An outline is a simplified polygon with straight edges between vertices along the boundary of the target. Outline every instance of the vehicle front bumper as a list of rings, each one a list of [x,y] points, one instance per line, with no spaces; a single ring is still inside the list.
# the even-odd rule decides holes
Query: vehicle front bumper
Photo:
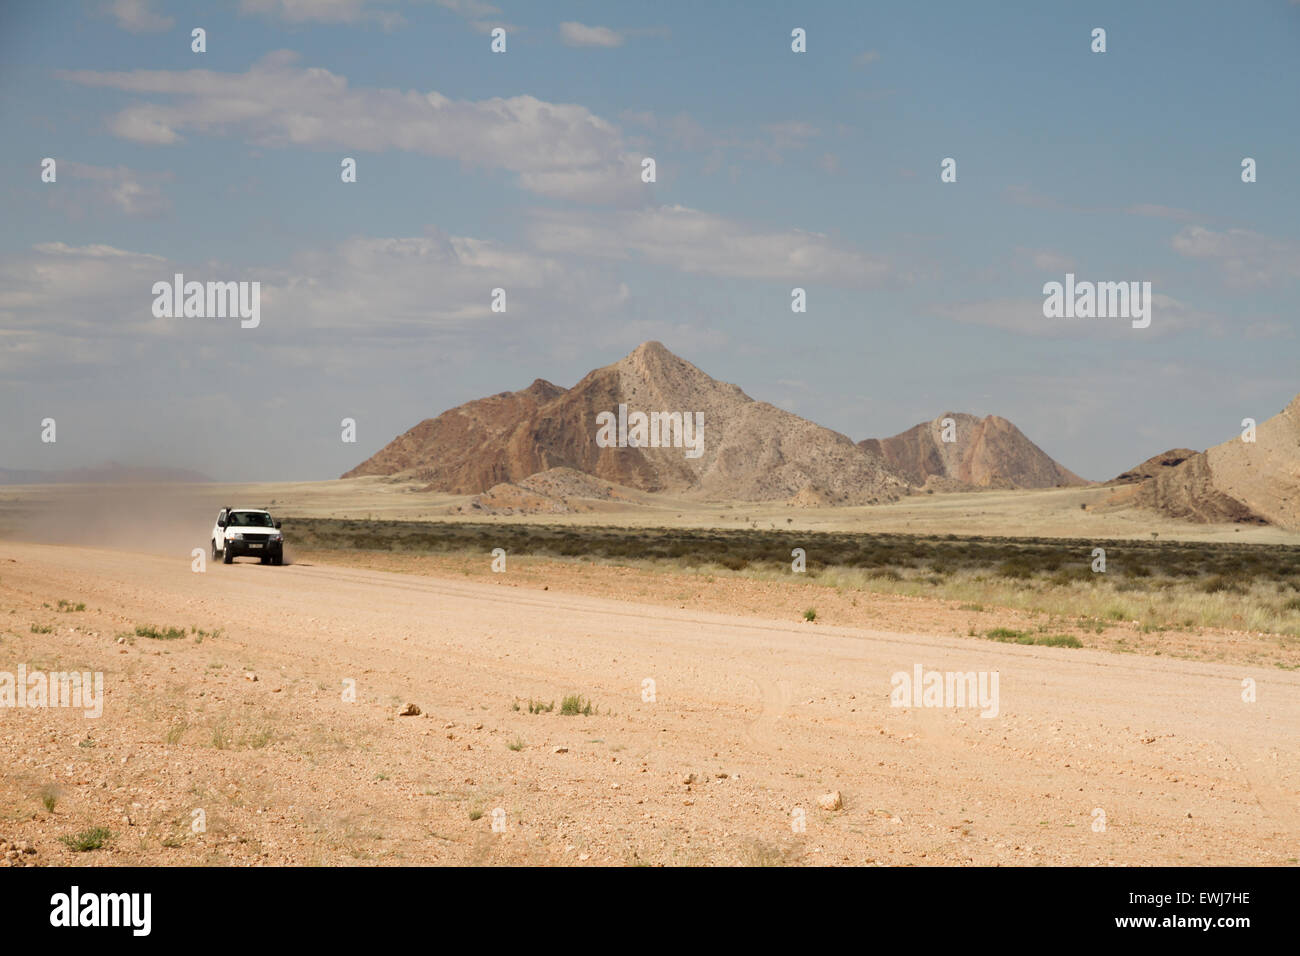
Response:
[[[228,554],[232,557],[246,556],[269,557],[283,557],[283,541],[263,541],[248,539],[227,539],[224,544]]]

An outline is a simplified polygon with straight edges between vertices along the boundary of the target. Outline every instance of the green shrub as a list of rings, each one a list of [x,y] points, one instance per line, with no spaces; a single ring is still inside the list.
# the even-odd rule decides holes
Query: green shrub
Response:
[[[86,852],[100,849],[116,835],[105,827],[95,827],[73,835],[61,837],[60,840],[74,852]]]
[[[140,625],[135,628],[135,634],[140,637],[162,640],[177,640],[186,636],[186,630],[183,628],[169,627],[162,629],[149,625]]]
[[[589,716],[593,714],[594,710],[592,704],[581,696],[576,694],[572,694],[564,697],[561,703],[561,715],[578,715]]]

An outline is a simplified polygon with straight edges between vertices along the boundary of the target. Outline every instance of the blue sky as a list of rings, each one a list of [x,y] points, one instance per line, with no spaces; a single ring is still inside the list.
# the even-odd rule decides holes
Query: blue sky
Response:
[[[62,468],[113,460],[191,467],[223,480],[336,477],[415,422],[462,402],[545,378],[565,386],[653,338],[716,377],[857,439],[895,433],[947,410],[1007,416],[1072,471],[1102,479],[1170,446],[1208,447],[1277,412],[1300,388],[1298,323],[1300,6],[1294,3],[835,3],[517,3],[510,0],[253,0],[216,4],[105,0],[53,4],[16,1],[0,7],[0,211],[0,468]],[[252,330],[223,319],[154,319],[150,286],[178,271],[193,279],[263,283],[262,325]],[[1151,281],[1156,303],[1148,330],[1117,320],[1045,320],[1042,286],[1069,273],[1095,281]],[[339,442],[340,418],[358,420],[358,445]],[[358,159],[358,183],[340,182],[342,157]],[[793,286],[807,289],[808,313],[790,313]],[[504,316],[487,308],[495,286],[508,290]],[[39,441],[44,417],[58,420],[58,443]],[[656,158],[657,183],[639,181],[643,156]],[[489,29],[506,29],[507,52],[491,53]],[[957,183],[939,182],[944,157],[957,159]],[[191,28],[207,30],[207,53],[190,51]],[[1257,160],[1258,182],[1241,182],[1241,158]],[[57,159],[57,183],[40,181],[42,158]],[[792,28],[807,30],[807,53],[790,51]],[[1106,28],[1107,52],[1090,51],[1092,28]]]

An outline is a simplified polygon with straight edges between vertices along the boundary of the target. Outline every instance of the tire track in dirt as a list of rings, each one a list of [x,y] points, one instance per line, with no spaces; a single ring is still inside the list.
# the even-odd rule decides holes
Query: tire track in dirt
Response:
[[[776,751],[780,745],[777,738],[777,724],[788,711],[792,698],[792,690],[790,682],[786,680],[774,680],[746,675],[745,679],[754,686],[758,692],[761,703],[759,716],[747,725],[744,734],[745,738],[755,749],[765,751]]]
[[[1288,788],[1284,782],[1278,762],[1278,749],[1270,747],[1262,751],[1262,755],[1252,759],[1247,758],[1240,747],[1221,740],[1216,742],[1225,755],[1232,761],[1242,781],[1249,791],[1264,817],[1277,826],[1279,835],[1300,833],[1300,809],[1296,806],[1300,799],[1300,794],[1293,788]],[[1296,846],[1296,855],[1300,857],[1300,846]]]

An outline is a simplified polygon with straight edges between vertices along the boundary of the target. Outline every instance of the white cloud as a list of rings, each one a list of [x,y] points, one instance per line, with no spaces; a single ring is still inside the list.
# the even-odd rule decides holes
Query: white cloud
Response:
[[[479,33],[487,33],[496,27],[504,28],[509,33],[521,32],[522,28],[499,20],[501,10],[494,5],[480,0],[436,0],[437,5],[453,12],[466,19],[471,27]]]
[[[109,124],[111,130],[115,135],[138,143],[150,145],[171,145],[180,141],[180,137],[162,115],[155,115],[149,107],[140,107],[114,117]]]
[[[1070,257],[1046,250],[1040,250],[1032,253],[1032,261],[1035,268],[1041,270],[1053,272],[1065,271],[1073,268],[1073,261]]]
[[[1072,257],[1050,250],[1019,247],[1015,250],[1014,259],[1018,265],[1053,274],[1062,273],[1073,269],[1075,264]]]
[[[0,371],[37,374],[72,364],[111,367],[175,363],[177,356],[234,362],[251,341],[288,366],[360,369],[418,365],[419,346],[444,333],[467,348],[501,348],[498,338],[509,330],[511,349],[549,349],[591,339],[593,327],[608,328],[612,338],[678,336],[687,316],[637,318],[635,296],[606,258],[641,260],[694,274],[868,285],[884,277],[885,267],[820,235],[796,231],[765,232],[677,206],[637,214],[613,212],[601,218],[552,216],[539,224],[542,247],[530,248],[433,231],[420,237],[360,237],[299,253],[278,264],[251,269],[213,261],[185,261],[103,245],[42,244],[0,262]],[[152,285],[179,272],[196,281],[260,281],[261,324],[254,333],[224,320],[154,318]],[[507,313],[491,312],[492,289],[506,289]],[[570,260],[560,253],[579,253],[595,261]]]
[[[501,12],[499,8],[482,0],[436,0],[437,5],[470,19],[478,19],[489,18],[497,15]]]
[[[686,113],[679,113],[669,117],[661,117],[650,111],[624,111],[620,116],[626,124],[656,132],[662,142],[677,146],[687,151],[708,154],[703,170],[708,175],[721,170],[731,156],[747,162],[761,161],[780,166],[784,164],[786,152],[805,149],[813,139],[821,134],[821,130],[806,121],[790,120],[764,124],[756,132],[751,129],[728,129],[705,126]]]
[[[790,149],[802,149],[807,146],[807,142],[818,135],[819,131],[815,126],[803,121],[787,121],[775,123],[765,124],[762,128],[771,138],[772,148],[777,150]]]
[[[527,95],[479,100],[453,100],[439,93],[350,87],[346,78],[318,68],[298,68],[295,54],[283,50],[264,57],[243,74],[207,70],[106,72],[76,71],[62,74],[67,80],[87,86],[180,98],[179,102],[152,102],[129,106],[109,119],[109,128],[119,137],[156,146],[179,142],[188,131],[205,135],[239,135],[254,143],[271,147],[299,146],[360,151],[400,150],[456,160],[471,167],[502,169],[517,174],[521,187],[548,196],[600,202],[643,202],[646,191],[639,177],[639,156],[628,152],[619,129],[580,105],[547,102]]]
[[[72,215],[78,215],[89,205],[105,206],[119,214],[131,217],[145,217],[157,215],[170,209],[172,205],[160,188],[159,182],[171,179],[170,174],[154,174],[154,182],[146,181],[145,177],[151,175],[120,166],[110,168],[91,165],[68,160],[60,160],[58,167],[61,184],[70,179],[69,188],[57,190],[50,202]]]
[[[1244,229],[1230,229],[1218,232],[1199,226],[1187,226],[1171,239],[1172,248],[1181,255],[1189,258],[1210,261],[1219,268],[1230,285],[1239,286],[1269,285],[1280,279],[1300,279],[1300,242],[1272,237]]]
[[[132,339],[151,324],[151,283],[169,276],[164,257],[133,252],[102,244],[75,246],[54,242],[35,245],[30,251],[0,260],[0,325],[7,333],[0,341],[0,368],[9,374],[30,373],[48,374],[51,366],[63,364],[87,365],[120,359],[130,350]],[[112,352],[104,343],[113,342]]]
[[[552,258],[485,240],[453,236],[436,231],[425,237],[355,238],[325,249],[299,254],[269,278],[263,289],[264,315],[275,309],[303,328],[349,329],[366,336],[391,336],[403,330],[421,332],[432,326],[448,327],[544,317],[562,302],[564,311],[588,311],[579,302],[610,304],[627,296],[613,281],[569,269]],[[490,309],[493,288],[506,289],[507,313],[492,313]]]
[[[582,47],[599,47],[612,48],[622,46],[625,40],[623,35],[609,28],[601,26],[589,26],[573,21],[561,23],[560,28],[561,39],[567,46]]]
[[[878,286],[892,274],[890,266],[863,253],[837,244],[825,235],[799,230],[768,231],[675,204],[597,216],[573,211],[536,211],[527,231],[536,248],[551,253],[647,262],[692,274],[721,277],[810,282],[821,281],[849,287]]]
[[[113,368],[132,358],[147,367],[144,357],[159,349],[168,353],[155,359],[172,364],[179,355],[215,356],[228,350],[232,361],[251,344],[274,351],[279,361],[302,366],[328,361],[356,368],[366,351],[378,370],[395,361],[409,363],[419,358],[410,348],[437,333],[465,333],[488,348],[500,348],[495,338],[480,340],[479,326],[492,326],[494,337],[508,327],[516,342],[587,336],[596,320],[618,315],[631,298],[628,288],[607,270],[587,270],[523,248],[434,230],[425,236],[357,238],[299,253],[284,262],[252,270],[218,262],[185,262],[105,245],[40,244],[0,262],[0,370],[12,372],[75,362]],[[254,331],[241,330],[237,321],[153,317],[153,283],[171,280],[176,272],[193,281],[259,281],[262,324]],[[491,312],[494,288],[506,290],[506,313]]]
[[[311,23],[349,25],[371,21],[377,23],[386,30],[394,29],[406,22],[400,14],[390,10],[372,8],[367,0],[240,0],[240,13],[271,16],[292,24]]]
[[[1020,298],[1008,297],[937,305],[932,309],[937,315],[959,323],[985,326],[1028,336],[1054,338],[1094,338],[1111,339],[1132,336],[1148,338],[1185,330],[1194,327],[1215,328],[1221,320],[1212,313],[1192,308],[1175,298],[1152,290],[1150,307],[1151,323],[1148,329],[1135,329],[1128,318],[1048,318],[1043,315],[1044,297]]]
[[[1188,221],[1200,218],[1193,212],[1183,209],[1150,203],[1142,203],[1130,206],[1124,210],[1128,214],[1154,218],[1162,218],[1183,221]]]
[[[152,9],[151,0],[112,0],[106,6],[106,10],[116,21],[119,27],[129,32],[140,33],[161,32],[170,29],[174,23],[174,18],[157,13]]]
[[[986,326],[1007,331],[1035,335],[1066,335],[1067,328],[1063,323],[1043,318],[1041,299],[1028,299],[999,298],[985,300],[944,304],[935,307],[934,311],[940,316],[960,323]]]

